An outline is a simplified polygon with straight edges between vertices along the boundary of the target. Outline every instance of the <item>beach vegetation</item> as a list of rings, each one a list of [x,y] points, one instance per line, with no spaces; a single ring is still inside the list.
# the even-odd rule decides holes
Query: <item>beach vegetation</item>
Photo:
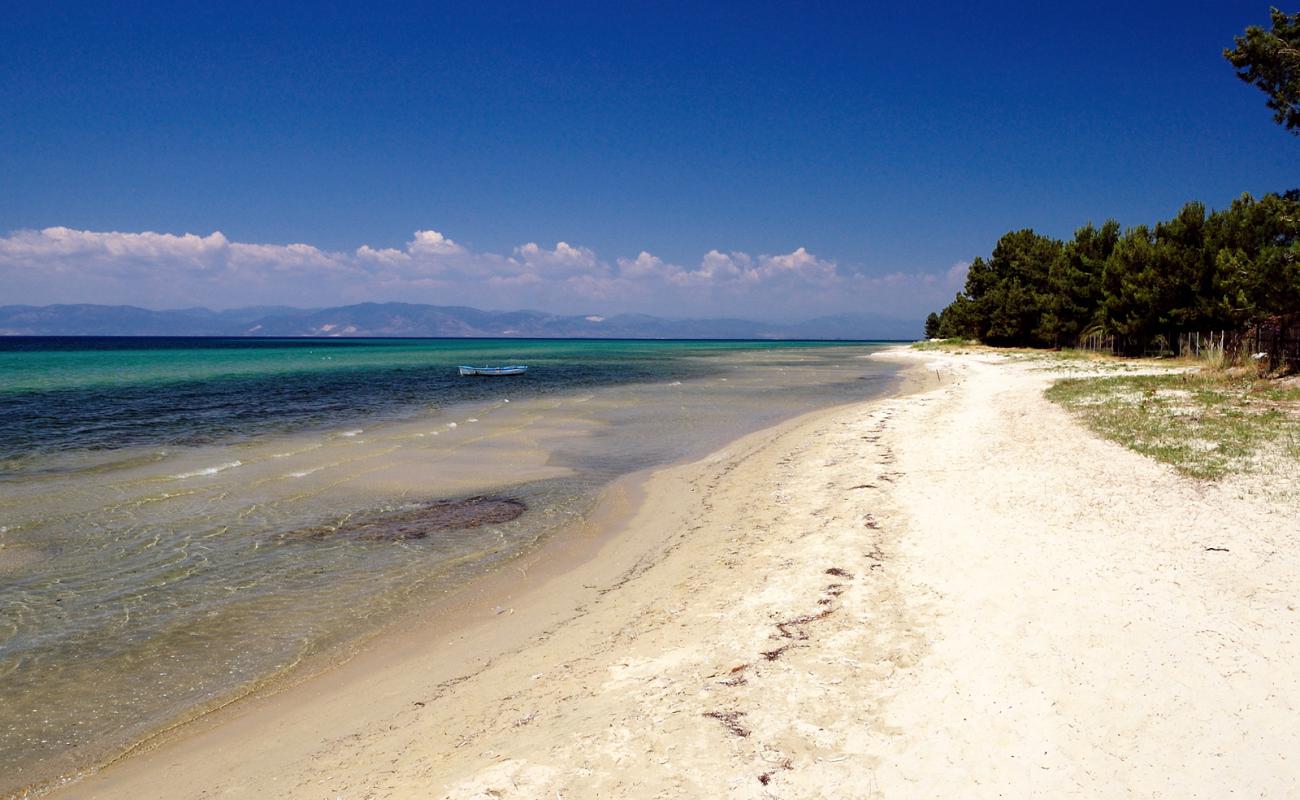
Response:
[[[1200,479],[1216,479],[1226,475],[1265,472],[1300,474],[1300,382],[1263,380],[1247,370],[1190,370],[1177,373],[1076,378],[1059,381],[1047,390],[1046,397],[1072,412],[1094,431],[1131,449],[1171,465],[1181,473]]]
[[[970,340],[959,338],[946,338],[944,339],[929,339],[913,343],[912,348],[920,350],[950,350],[954,348],[967,346],[973,344]]]

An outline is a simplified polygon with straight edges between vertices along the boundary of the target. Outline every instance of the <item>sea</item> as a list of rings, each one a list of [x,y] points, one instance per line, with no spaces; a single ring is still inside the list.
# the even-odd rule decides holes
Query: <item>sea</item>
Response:
[[[347,651],[407,611],[506,563],[589,516],[603,487],[630,473],[699,457],[744,434],[808,411],[888,393],[896,379],[894,368],[866,357],[881,344],[853,342],[384,339],[7,338],[0,339],[0,796],[66,779],[119,756],[149,737],[293,673],[304,661]],[[528,364],[527,374],[506,378],[460,378],[457,365]]]

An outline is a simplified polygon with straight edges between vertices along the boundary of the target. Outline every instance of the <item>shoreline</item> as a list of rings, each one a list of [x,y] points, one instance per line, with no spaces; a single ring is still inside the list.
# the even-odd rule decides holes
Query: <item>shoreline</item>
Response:
[[[652,342],[644,359],[627,353],[642,378],[627,382],[599,370],[588,377],[598,385],[505,400],[514,388],[477,384],[490,396],[473,401],[431,406],[415,417],[366,424],[340,417],[319,431],[179,449],[138,464],[118,458],[135,472],[112,473],[147,513],[145,519],[92,469],[64,483],[32,483],[34,502],[19,497],[21,545],[51,556],[51,574],[98,575],[92,545],[123,540],[146,568],[168,556],[200,563],[215,544],[214,565],[181,584],[182,593],[160,592],[133,613],[116,660],[84,657],[99,643],[95,633],[60,653],[61,638],[31,660],[69,666],[53,680],[21,668],[5,696],[20,698],[4,711],[3,761],[10,763],[0,796],[59,783],[158,742],[157,732],[172,730],[251,693],[264,693],[328,668],[393,621],[432,605],[450,588],[489,569],[508,569],[510,560],[591,513],[600,491],[623,473],[696,458],[746,433],[808,411],[882,393],[895,383],[894,371],[855,360],[875,347],[789,349],[777,342],[737,355],[710,350],[703,360],[688,349],[667,351]],[[503,493],[524,500],[534,512],[498,530],[495,526],[418,544],[260,547],[260,536],[302,530],[322,520],[348,519],[357,510],[380,517],[409,500]],[[47,618],[27,618],[26,628],[35,638],[60,635],[58,580],[36,585]],[[76,530],[76,514],[91,513],[99,539],[74,536],[68,547],[43,549],[42,538]],[[110,629],[84,622],[112,604],[78,593],[79,607],[67,617],[91,632]],[[120,584],[149,586],[149,569],[122,570]],[[256,588],[230,599],[220,586],[204,595],[206,585],[225,583]],[[164,548],[130,532],[149,526],[160,527]],[[594,352],[591,370],[613,362],[608,353]],[[5,535],[0,572],[16,552]],[[169,616],[168,608],[197,609],[197,614]],[[203,614],[207,596],[223,614]],[[247,643],[215,655],[226,641]],[[180,529],[170,524],[174,515],[188,515]],[[82,505],[58,503],[62,492]],[[260,607],[292,612],[258,615]],[[101,505],[117,516],[93,516]],[[157,637],[148,623],[169,627]],[[190,540],[216,532],[193,548]],[[674,380],[650,380],[661,372]]]
[[[580,611],[592,593],[592,583],[580,590],[560,585],[558,595],[537,602],[543,591],[584,568],[592,568],[591,580],[617,584],[654,562],[654,552],[665,544],[650,537],[634,542],[623,541],[652,484],[671,484],[679,494],[691,490],[680,488],[699,479],[711,464],[734,449],[762,446],[769,438],[841,410],[910,392],[923,379],[900,367],[889,389],[874,398],[808,411],[745,434],[711,453],[622,475],[599,492],[591,515],[550,535],[540,545],[436,597],[428,597],[360,639],[337,649],[314,654],[285,674],[272,676],[255,688],[157,732],[100,765],[82,773],[19,791],[15,797],[79,797],[83,791],[98,792],[97,782],[109,780],[110,795],[115,773],[147,768],[159,751],[203,749],[206,737],[221,737],[227,727],[258,726],[289,711],[301,702],[315,702],[328,693],[347,693],[376,671],[390,671],[390,662],[417,659],[439,650],[450,660],[463,656],[474,664],[489,663],[543,628],[543,622]],[[442,681],[455,682],[465,677],[462,669],[436,669],[432,672]],[[515,618],[520,600],[537,603],[529,614]],[[601,596],[611,588],[601,587],[595,593]]]
[[[949,796],[1292,796],[1300,789],[1300,676],[1300,637],[1293,633],[1300,583],[1296,505],[1264,500],[1239,481],[1199,482],[1090,433],[1041,395],[1046,385],[1070,373],[984,354],[961,356],[895,349],[883,354],[929,388],[815,412],[742,438],[705,459],[652,473],[622,526],[568,567],[517,586],[500,574],[511,605],[484,609],[454,635],[417,632],[347,663],[63,789],[55,797],[430,797],[459,798]]]

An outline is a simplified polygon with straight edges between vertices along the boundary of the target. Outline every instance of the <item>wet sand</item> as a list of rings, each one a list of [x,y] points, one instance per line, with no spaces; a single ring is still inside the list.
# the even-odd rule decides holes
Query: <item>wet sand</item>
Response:
[[[1238,482],[1199,483],[1090,434],[1042,397],[1042,388],[1062,375],[986,356],[934,356],[902,351],[887,356],[913,365],[911,394],[813,413],[746,437],[700,461],[616,482],[586,528],[558,538],[517,564],[446,598],[460,623],[449,629],[441,612],[415,616],[345,664],[266,697],[240,702],[56,794],[60,797],[754,797],[1293,796],[1300,788],[1300,643],[1295,634],[1300,567],[1296,508],[1259,498]]]

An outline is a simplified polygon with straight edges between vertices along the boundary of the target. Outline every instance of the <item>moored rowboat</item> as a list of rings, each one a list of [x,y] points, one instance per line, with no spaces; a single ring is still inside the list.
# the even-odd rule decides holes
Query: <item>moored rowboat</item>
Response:
[[[504,376],[519,375],[525,373],[529,367],[522,365],[513,365],[493,367],[483,367],[465,366],[463,365],[459,367],[459,374],[462,376]]]

